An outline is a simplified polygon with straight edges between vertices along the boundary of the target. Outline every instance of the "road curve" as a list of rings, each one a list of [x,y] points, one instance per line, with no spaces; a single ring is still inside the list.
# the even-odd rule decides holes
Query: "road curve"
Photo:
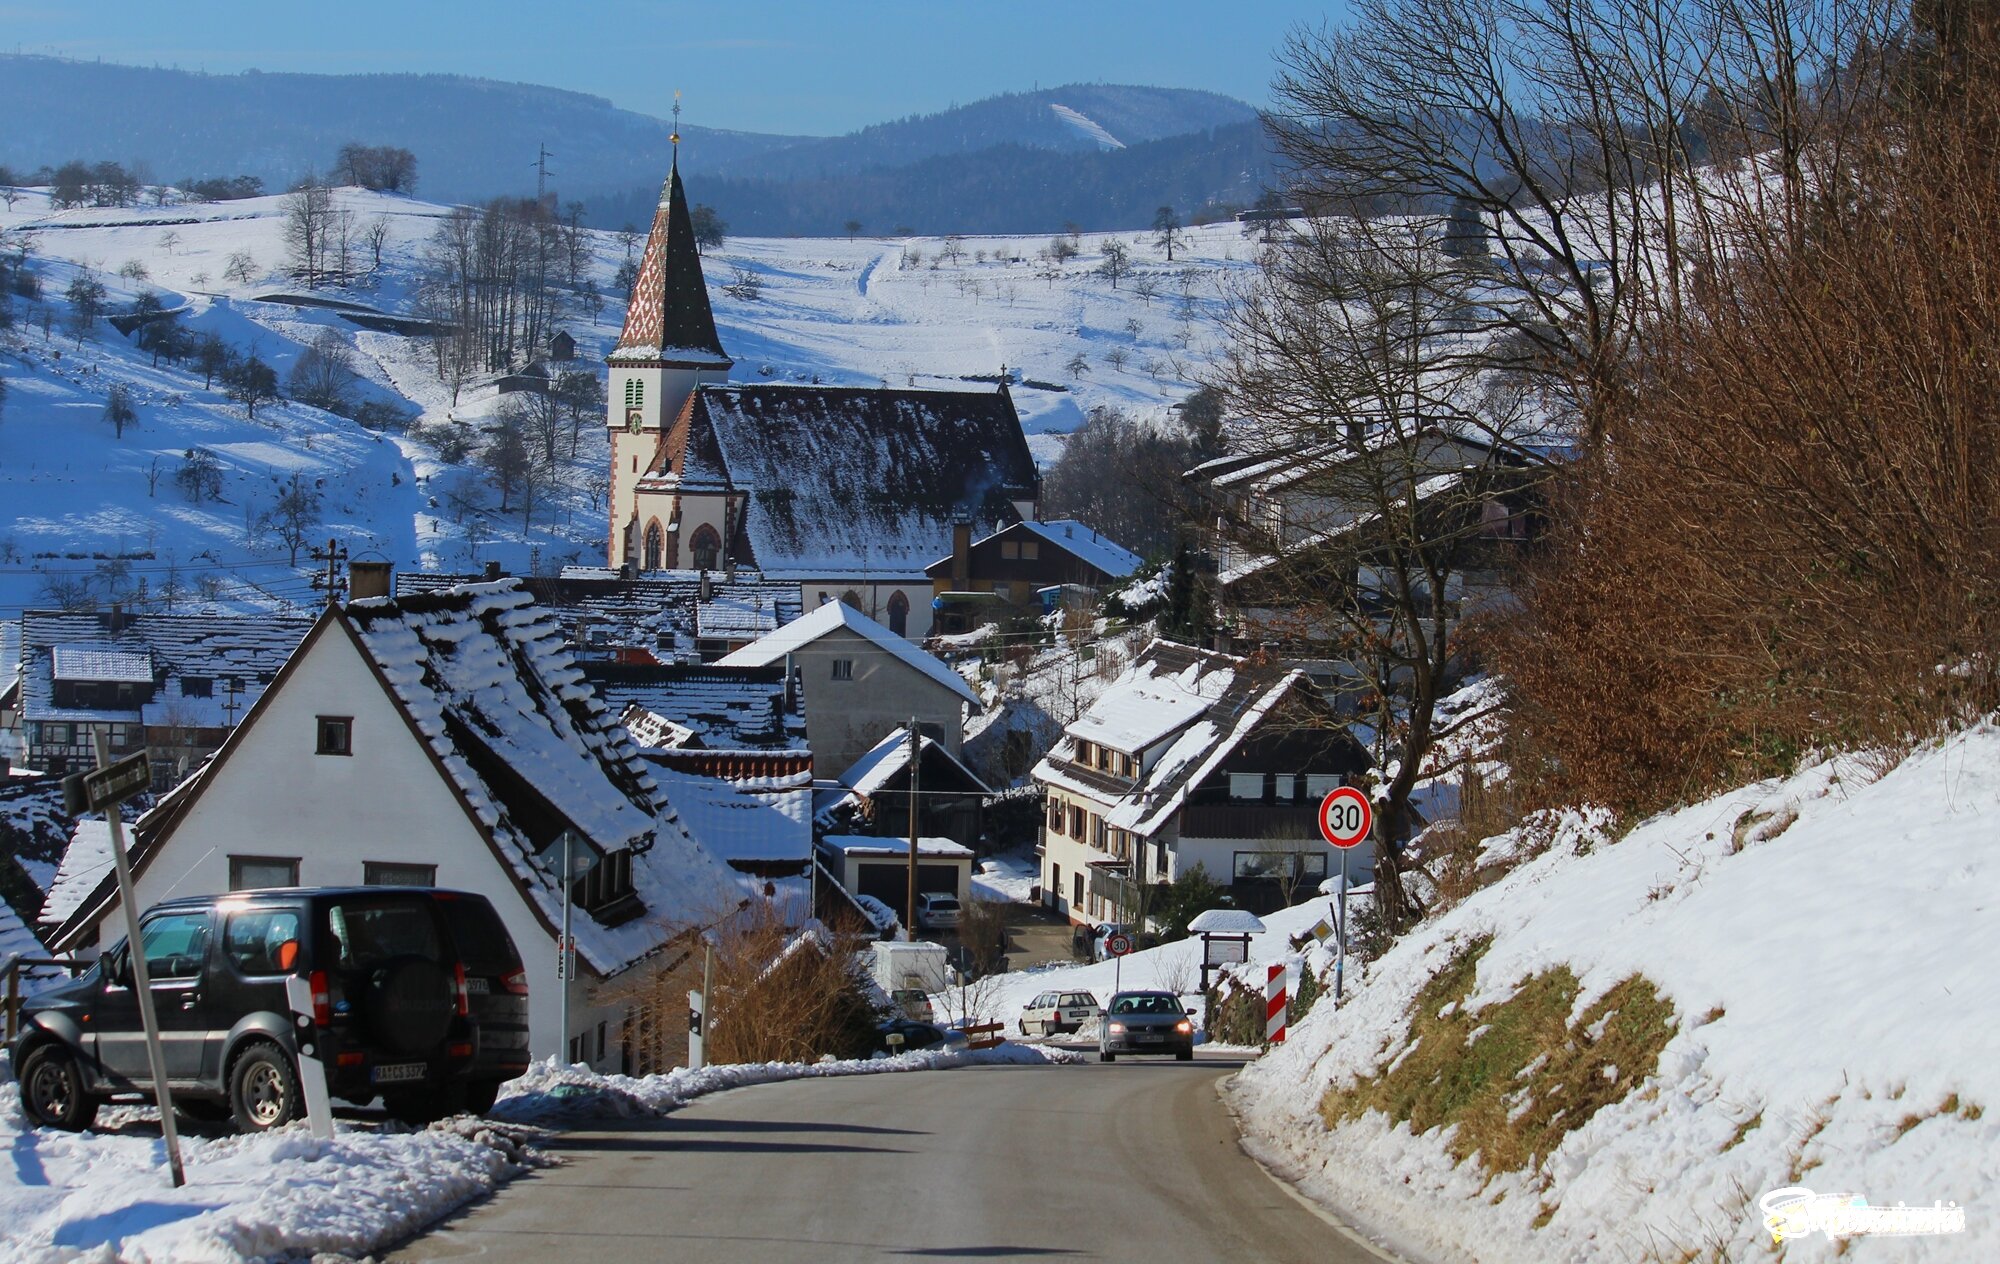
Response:
[[[1235,1063],[1204,1059],[1192,1064],[1147,1061],[1062,1067],[999,1067],[803,1080],[741,1089],[704,1099],[669,1116],[560,1138],[564,1165],[524,1177],[392,1255],[391,1260],[613,1261],[859,1261],[936,1258],[998,1260],[1035,1258],[1369,1264],[1381,1259],[1323,1222],[1246,1158],[1214,1089]]]

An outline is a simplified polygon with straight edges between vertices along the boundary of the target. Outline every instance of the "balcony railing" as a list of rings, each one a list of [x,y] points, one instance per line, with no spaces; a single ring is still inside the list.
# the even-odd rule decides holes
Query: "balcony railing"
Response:
[[[1310,839],[1318,836],[1317,806],[1313,804],[1267,804],[1247,802],[1218,803],[1183,807],[1180,833],[1183,837],[1261,839]]]

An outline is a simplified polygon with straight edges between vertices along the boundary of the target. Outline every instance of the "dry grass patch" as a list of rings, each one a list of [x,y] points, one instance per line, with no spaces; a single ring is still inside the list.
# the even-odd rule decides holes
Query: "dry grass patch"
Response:
[[[1419,992],[1409,1011],[1406,1052],[1381,1073],[1327,1094],[1320,1107],[1329,1127],[1376,1109],[1419,1133],[1457,1125],[1446,1146],[1459,1163],[1476,1156],[1488,1173],[1525,1170],[1538,1163],[1603,1107],[1621,1100],[1656,1069],[1660,1052],[1678,1028],[1672,1007],[1643,976],[1629,976],[1588,1007],[1573,1025],[1569,1019],[1580,990],[1573,972],[1561,966],[1524,978],[1510,998],[1470,1012],[1466,1005],[1490,939],[1483,938],[1461,948]]]

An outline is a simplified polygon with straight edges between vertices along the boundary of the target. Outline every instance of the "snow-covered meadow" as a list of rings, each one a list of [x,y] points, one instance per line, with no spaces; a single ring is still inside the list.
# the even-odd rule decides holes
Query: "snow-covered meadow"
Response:
[[[446,465],[428,443],[284,400],[259,406],[254,420],[191,366],[159,365],[103,320],[81,341],[65,329],[69,283],[86,269],[106,287],[105,312],[116,315],[150,291],[194,333],[212,333],[271,364],[281,384],[308,343],[330,329],[355,349],[362,393],[426,424],[483,428],[501,400],[492,384],[472,384],[454,402],[424,339],[360,328],[339,313],[411,315],[425,246],[450,207],[347,188],[333,198],[359,228],[384,224],[381,266],[350,285],[309,292],[285,273],[284,200],[52,211],[41,191],[26,191],[0,217],[0,243],[26,246],[42,297],[12,300],[14,328],[0,332],[0,376],[8,381],[0,451],[0,610],[49,604],[50,577],[96,577],[108,559],[124,556],[123,595],[155,601],[168,584],[190,608],[271,609],[314,604],[311,559],[293,559],[257,521],[296,472],[320,494],[323,519],[311,535],[405,568],[464,570],[493,559],[514,571],[601,559],[604,522],[596,488],[608,456],[602,427],[586,426],[564,483],[541,498],[534,515],[464,510],[452,489],[469,463]],[[985,389],[1004,364],[1015,376],[1014,397],[1038,459],[1049,461],[1091,408],[1106,404],[1167,425],[1214,349],[1219,305],[1259,248],[1232,223],[1187,230],[1170,264],[1145,233],[1083,234],[1078,257],[1054,268],[1037,257],[1049,238],[732,239],[703,260],[733,379]],[[623,319],[622,302],[605,301],[594,313],[579,306],[560,323],[579,343],[576,367],[598,373]],[[190,502],[173,479],[193,447],[214,453],[224,475],[219,497]],[[619,233],[591,232],[587,272],[601,294],[612,295],[627,245]],[[102,414],[112,384],[124,384],[137,408],[138,422],[118,438]],[[1096,271],[1114,241],[1128,251],[1132,270],[1114,286]],[[248,257],[250,272],[227,276],[235,256]],[[691,198],[700,200],[699,171],[688,172]],[[735,282],[754,274],[757,298]]]

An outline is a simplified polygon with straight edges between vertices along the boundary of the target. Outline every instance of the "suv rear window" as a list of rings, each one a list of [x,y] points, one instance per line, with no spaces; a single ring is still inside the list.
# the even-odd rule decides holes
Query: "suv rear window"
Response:
[[[363,969],[401,956],[419,956],[431,960],[445,959],[438,926],[429,898],[384,896],[349,896],[327,906],[327,928],[332,937],[334,966],[342,970]]]
[[[299,965],[302,919],[299,911],[291,908],[260,908],[230,913],[224,932],[224,952],[236,970],[246,976],[269,976],[289,973]]]
[[[470,972],[503,975],[519,969],[521,965],[518,953],[496,911],[484,899],[455,896],[450,898],[439,897],[439,905],[444,911],[459,952]]]

